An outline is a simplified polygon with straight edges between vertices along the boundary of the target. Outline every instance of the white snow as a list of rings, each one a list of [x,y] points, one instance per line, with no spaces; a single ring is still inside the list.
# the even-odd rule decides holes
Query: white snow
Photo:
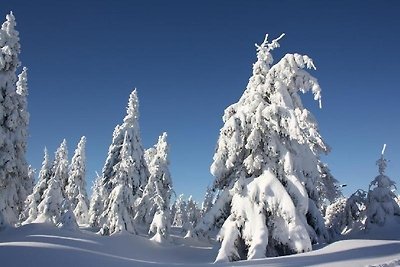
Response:
[[[42,267],[51,266],[63,267],[78,266],[111,266],[115,267],[136,266],[247,266],[336,266],[344,267],[371,266],[400,266],[400,239],[399,224],[394,223],[384,228],[379,228],[372,232],[360,232],[347,237],[352,239],[338,241],[323,248],[314,248],[314,251],[295,255],[264,259],[212,264],[220,246],[214,240],[209,243],[186,239],[176,233],[183,232],[178,228],[172,228],[172,242],[159,244],[139,235],[132,235],[125,232],[109,236],[101,236],[92,232],[88,229],[74,230],[61,229],[49,224],[30,224],[15,228],[8,228],[0,233],[0,252],[1,266],[38,266]]]

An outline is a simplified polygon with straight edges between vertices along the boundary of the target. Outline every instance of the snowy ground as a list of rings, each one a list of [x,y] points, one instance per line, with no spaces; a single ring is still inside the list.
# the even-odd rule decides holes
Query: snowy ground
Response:
[[[111,266],[115,267],[130,266],[202,266],[211,265],[217,254],[218,244],[210,244],[184,239],[179,234],[178,229],[174,229],[173,244],[161,245],[154,243],[145,237],[123,234],[106,237],[100,236],[88,230],[76,231],[63,230],[48,225],[38,224],[33,224],[14,229],[6,229],[0,233],[0,266],[33,266],[55,266],[60,267],[83,266]],[[283,257],[215,265],[220,266],[338,266],[342,267],[349,266],[400,266],[400,226],[397,224],[383,230],[379,229],[371,233],[359,233],[351,235],[351,239],[339,241],[308,253]]]

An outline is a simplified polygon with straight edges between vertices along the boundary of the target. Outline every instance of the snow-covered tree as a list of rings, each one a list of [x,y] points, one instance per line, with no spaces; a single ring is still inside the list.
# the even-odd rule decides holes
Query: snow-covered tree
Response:
[[[201,215],[203,215],[207,213],[211,208],[213,204],[214,197],[214,193],[215,193],[212,189],[212,187],[208,186],[206,190],[206,191],[203,202],[202,201],[201,211]]]
[[[66,140],[64,139],[60,146],[55,153],[55,159],[51,171],[52,175],[48,182],[47,181],[48,186],[44,191],[41,200],[40,204],[38,206],[38,217],[32,222],[41,223],[51,223],[55,225],[58,225],[63,222],[63,220],[68,218],[62,215],[66,213],[66,210],[70,208],[69,198],[66,195],[65,190],[66,182],[68,178],[68,153]]]
[[[194,201],[192,196],[189,196],[186,207],[187,221],[184,223],[182,228],[187,231],[185,238],[187,238],[195,236],[193,232],[193,230],[197,223],[201,215],[201,211],[198,207],[196,201]]]
[[[37,218],[38,214],[38,206],[43,198],[44,191],[48,188],[48,183],[52,176],[52,163],[49,157],[48,152],[46,147],[44,150],[44,159],[39,173],[39,177],[37,182],[33,189],[33,191],[27,198],[25,202],[25,206],[23,212],[21,213],[20,220],[23,224],[31,223]]]
[[[296,54],[287,54],[273,66],[271,51],[279,46],[278,41],[281,37],[268,43],[267,36],[261,45],[257,45],[257,61],[253,66],[253,74],[244,93],[238,102],[228,107],[223,117],[224,125],[221,130],[210,171],[215,176],[214,189],[222,191],[214,206],[202,219],[196,228],[196,234],[201,235],[209,231],[219,221],[225,221],[218,236],[222,243],[216,261],[231,261],[241,259],[250,259],[304,252],[311,250],[311,243],[323,242],[329,238],[319,206],[321,192],[317,188],[323,179],[331,179],[329,174],[322,177],[320,155],[329,151],[319,132],[317,124],[312,114],[303,107],[299,93],[312,92],[315,100],[321,101],[321,89],[316,79],[304,69],[315,69],[313,62],[308,56]]]
[[[114,131],[111,145],[110,145],[107,158],[101,174],[101,186],[99,190],[100,197],[103,204],[109,198],[112,191],[119,186],[120,179],[115,178],[121,175],[117,172],[121,169],[115,166],[120,165],[122,158],[121,154],[125,135],[127,136],[127,145],[129,149],[129,157],[133,160],[129,184],[132,191],[131,194],[136,197],[140,197],[143,189],[147,182],[149,175],[146,163],[144,157],[144,151],[141,141],[139,123],[139,105],[136,88],[130,95],[127,112],[122,125],[117,125]],[[90,210],[91,218],[91,225],[96,226],[101,226],[104,224],[99,221],[102,213],[106,210],[104,205],[96,205],[97,210]],[[116,193],[114,190],[114,198]]]
[[[366,204],[366,200],[367,193],[363,190],[359,189],[348,198],[340,198],[327,207],[325,215],[325,223],[328,230],[332,239],[334,239],[342,234],[351,232],[351,231],[364,229],[364,227]]]
[[[169,211],[167,210],[157,210],[153,217],[153,219],[149,229],[149,234],[153,234],[152,238],[150,239],[156,242],[161,243],[169,242],[170,240],[170,224]]]
[[[169,170],[168,148],[167,137],[167,133],[163,133],[159,138],[157,144],[152,148],[146,150],[145,156],[150,174],[147,185],[145,187],[141,198],[138,200],[136,205],[137,209],[135,217],[135,223],[143,225],[150,226],[150,225],[157,210],[161,213],[165,214],[169,208],[172,189],[172,182]],[[162,202],[162,205],[158,203]]]
[[[0,34],[0,215],[0,225],[12,225],[16,223],[27,193],[24,187],[24,181],[28,179],[28,172],[25,158],[26,146],[26,136],[23,134],[26,129],[25,125],[21,125],[21,119],[22,110],[20,110],[20,96],[17,92],[17,82],[16,71],[20,64],[18,56],[20,52],[19,35],[15,28],[16,24],[15,18],[12,12],[6,16],[6,21],[1,25]]]
[[[18,76],[18,79],[16,83],[16,88],[15,101],[17,109],[18,115],[18,120],[17,125],[15,130],[14,141],[14,146],[16,158],[15,158],[17,166],[17,175],[21,182],[22,186],[18,192],[20,201],[19,205],[20,209],[23,207],[23,204],[26,199],[28,195],[32,193],[33,181],[29,175],[29,167],[26,160],[25,155],[27,151],[28,126],[29,124],[29,113],[27,109],[28,84],[27,77],[27,69],[25,66],[22,71]]]
[[[69,199],[71,203],[71,207],[77,220],[79,224],[84,224],[88,223],[88,217],[89,201],[86,190],[86,159],[85,154],[86,138],[84,135],[80,140],[76,149],[69,168],[69,175],[67,184],[66,189],[66,194]]]
[[[188,218],[186,210],[187,203],[186,202],[183,194],[181,194],[175,202],[175,204],[174,202],[176,212],[175,213],[172,225],[178,227],[183,227],[186,223],[188,220]]]
[[[101,209],[102,210],[103,205],[103,201],[101,197],[100,190],[101,192],[101,178],[102,177],[97,174],[97,178],[96,178],[92,187],[92,193],[90,201],[89,211],[88,216],[89,224],[93,227],[99,227],[97,215]]]
[[[397,196],[395,193],[395,182],[385,175],[385,170],[387,166],[387,161],[384,157],[385,144],[384,146],[381,157],[377,162],[379,170],[379,174],[370,184],[368,194],[368,198],[366,214],[367,215],[366,226],[367,229],[373,225],[377,225],[381,226],[385,225],[385,222],[394,218],[397,217],[400,223],[400,208],[396,200]]]
[[[132,183],[136,169],[135,162],[131,155],[132,155],[131,140],[127,131],[126,131],[120,154],[120,160],[114,167],[115,174],[110,182],[112,184],[116,185],[105,202],[104,206],[104,210],[100,217],[103,227],[101,231],[104,234],[113,234],[122,231],[127,231],[131,233],[136,233],[133,219],[134,217],[135,192],[138,190],[139,181],[135,181],[138,183]]]

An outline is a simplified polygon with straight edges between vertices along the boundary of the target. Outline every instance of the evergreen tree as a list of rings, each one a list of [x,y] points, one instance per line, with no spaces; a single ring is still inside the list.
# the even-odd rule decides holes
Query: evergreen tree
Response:
[[[66,182],[68,178],[68,154],[66,140],[64,139],[60,146],[57,150],[55,154],[55,158],[52,169],[52,175],[48,182],[48,186],[44,191],[41,200],[40,204],[38,206],[38,217],[32,222],[41,223],[51,223],[57,225],[63,224],[63,220],[68,218],[62,215],[67,212],[65,210],[70,208],[68,197],[66,195],[65,188]]]
[[[23,212],[21,213],[20,220],[23,224],[32,223],[38,216],[38,206],[43,199],[44,191],[48,188],[48,183],[52,176],[52,163],[50,160],[47,149],[46,147],[44,150],[44,158],[41,169],[40,169],[38,181],[34,187],[32,192],[27,198],[25,202],[25,206]]]
[[[120,154],[120,160],[114,167],[115,174],[110,182],[115,185],[114,189],[110,192],[109,198],[105,200],[105,207],[100,219],[103,224],[102,231],[101,229],[102,234],[112,234],[123,231],[127,231],[135,234],[136,232],[133,219],[134,217],[134,208],[135,196],[132,192],[136,192],[139,182],[135,183],[132,183],[132,178],[135,174],[135,163],[136,163],[132,157],[131,145],[131,140],[127,131],[126,130],[124,140]]]
[[[87,193],[86,190],[86,159],[85,154],[86,138],[84,135],[80,140],[76,149],[69,168],[69,175],[67,184],[66,189],[66,193],[71,203],[71,207],[77,220],[79,224],[84,224],[88,223],[88,206],[89,206]]]
[[[101,202],[105,203],[110,197],[111,192],[119,185],[120,179],[114,179],[122,174],[118,174],[119,168],[115,167],[121,163],[122,158],[121,154],[125,135],[127,136],[127,145],[129,149],[129,156],[133,161],[129,184],[132,191],[130,194],[136,198],[141,196],[143,189],[147,182],[149,175],[146,163],[144,157],[144,152],[140,137],[139,118],[139,105],[136,88],[130,95],[129,101],[127,109],[127,114],[122,125],[117,125],[114,131],[112,142],[109,148],[108,155],[101,176],[101,186],[99,191]],[[102,226],[103,222],[100,221],[100,216],[105,210],[105,205],[91,205],[92,207],[96,206],[97,210],[90,210],[91,224],[93,226]],[[116,193],[114,190],[114,198]]]
[[[381,226],[385,225],[386,221],[396,218],[400,221],[400,208],[396,200],[397,196],[395,193],[395,182],[390,179],[389,177],[384,174],[387,166],[387,161],[384,157],[384,152],[386,144],[384,146],[381,157],[377,162],[379,170],[379,174],[370,184],[368,194],[368,200],[366,214],[367,215],[366,226],[367,229],[372,227],[372,225],[377,225]]]
[[[25,66],[19,75],[16,84],[16,88],[15,101],[17,109],[18,115],[18,120],[15,133],[14,144],[17,166],[17,175],[19,178],[22,186],[18,192],[19,196],[19,209],[23,209],[23,204],[26,199],[28,195],[32,193],[33,184],[33,180],[29,176],[29,167],[26,160],[25,155],[27,151],[28,126],[29,124],[29,114],[27,108],[27,97],[28,93],[27,76],[27,69]]]
[[[18,56],[20,52],[19,33],[15,30],[16,22],[12,12],[6,16],[6,21],[1,25],[0,34],[0,141],[0,225],[12,225],[17,222],[18,216],[22,209],[24,201],[27,195],[26,187],[28,178],[28,167],[25,160],[26,144],[26,133],[29,115],[26,109],[22,107],[23,101],[20,90],[24,85],[26,89],[26,83],[23,84],[22,77],[17,85],[16,71],[20,64]],[[20,120],[25,118],[25,121]]]
[[[186,207],[187,220],[186,221],[183,225],[183,229],[187,231],[185,238],[194,237],[194,235],[193,230],[197,223],[200,217],[200,211],[197,206],[197,203],[194,201],[192,196],[189,196]]]
[[[157,210],[161,213],[165,214],[169,208],[172,189],[172,183],[168,165],[169,165],[168,152],[167,134],[163,133],[159,138],[157,144],[152,148],[146,150],[145,156],[150,174],[148,182],[144,189],[142,197],[137,201],[137,211],[135,217],[136,224],[143,224],[149,227]],[[160,203],[161,200],[162,206]]]
[[[329,238],[320,209],[321,203],[318,184],[323,180],[319,155],[330,151],[319,133],[317,123],[311,113],[303,107],[299,93],[312,92],[315,100],[321,101],[321,89],[316,79],[304,70],[315,68],[311,58],[297,54],[287,54],[274,66],[271,51],[279,46],[278,41],[281,37],[269,43],[266,37],[262,45],[257,45],[257,61],[253,66],[253,74],[244,93],[238,102],[227,108],[223,117],[224,125],[221,131],[211,167],[211,173],[215,176],[214,189],[222,191],[213,207],[202,219],[196,228],[196,234],[201,235],[205,234],[220,221],[224,221],[218,238],[223,242],[216,261],[230,261],[242,259],[250,259],[304,252],[311,250],[311,243],[323,242]],[[333,176],[325,174],[325,179],[329,179]]]
[[[325,215],[325,223],[329,233],[332,239],[336,238],[342,234],[348,233],[355,230],[360,230],[364,228],[365,215],[367,198],[366,200],[367,193],[363,190],[359,189],[348,198],[340,198],[327,207]]]
[[[211,187],[208,186],[206,190],[206,191],[202,205],[201,211],[201,215],[203,215],[207,213],[211,208],[213,204],[214,196],[214,192]]]
[[[101,178],[98,174],[96,178],[92,187],[92,194],[91,196],[89,209],[88,216],[89,224],[93,227],[99,227],[98,222],[97,214],[98,214],[101,209],[102,211],[103,203],[100,192],[101,188]]]
[[[177,227],[184,227],[184,226],[188,220],[187,212],[187,205],[183,194],[180,194],[178,198],[175,203],[176,210],[173,221],[173,225]]]

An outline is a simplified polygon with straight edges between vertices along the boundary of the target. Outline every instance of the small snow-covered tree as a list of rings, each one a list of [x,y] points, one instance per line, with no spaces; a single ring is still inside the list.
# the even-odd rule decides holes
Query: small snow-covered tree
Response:
[[[333,177],[326,174],[327,168],[321,173],[320,154],[330,151],[319,133],[317,123],[312,114],[303,107],[299,93],[312,92],[315,100],[321,101],[321,89],[316,79],[304,69],[315,69],[313,62],[308,56],[296,54],[287,54],[273,66],[271,51],[279,46],[278,42],[281,37],[269,43],[266,37],[262,45],[257,45],[257,61],[253,66],[253,74],[240,100],[226,109],[223,117],[224,125],[221,129],[210,172],[215,176],[214,189],[222,191],[213,208],[202,218],[195,230],[197,236],[206,233],[220,221],[224,221],[218,238],[222,243],[216,261],[232,261],[242,259],[251,259],[304,252],[312,249],[312,243],[324,242],[329,238],[320,209],[321,191],[329,190],[320,185]]]
[[[364,228],[366,206],[367,202],[367,193],[363,190],[359,189],[348,198],[343,197],[338,199],[327,207],[325,215],[325,224],[327,228],[332,239],[336,238],[342,234],[360,230]]]
[[[79,224],[84,224],[88,223],[88,215],[89,203],[87,194],[86,189],[86,159],[85,154],[86,138],[84,135],[80,140],[76,149],[69,168],[69,175],[66,188],[66,194],[69,199],[71,203],[71,207],[77,220]]]
[[[104,207],[105,207],[100,219],[102,223],[103,227],[101,231],[104,234],[112,234],[123,231],[127,231],[131,233],[136,233],[133,219],[134,217],[134,210],[135,196],[133,192],[136,192],[139,183],[132,183],[132,178],[135,174],[135,163],[136,163],[132,157],[131,144],[130,146],[131,140],[127,131],[125,132],[125,136],[120,153],[120,161],[114,167],[115,174],[110,183],[116,185],[105,202]]]
[[[129,146],[129,156],[133,161],[129,184],[132,191],[131,194],[136,197],[140,197],[143,189],[147,182],[149,174],[145,160],[143,147],[141,141],[139,123],[139,103],[136,88],[130,95],[127,110],[127,114],[125,117],[122,125],[117,125],[113,133],[113,137],[111,145],[110,145],[107,158],[101,174],[101,186],[99,193],[103,203],[105,203],[110,197],[111,192],[118,186],[119,179],[115,179],[115,177],[122,175],[118,173],[119,169],[115,167],[120,164],[123,144],[125,134],[128,137],[126,146]],[[99,221],[102,213],[106,210],[104,205],[96,205],[96,210],[90,210],[91,218],[91,225],[97,225],[101,226],[103,223]]]
[[[208,186],[206,190],[206,191],[203,202],[202,203],[201,211],[201,215],[203,215],[207,213],[211,208],[213,204],[214,196],[214,192],[211,187]]]
[[[400,208],[396,200],[397,195],[395,193],[395,182],[390,179],[389,177],[384,174],[387,166],[387,161],[384,157],[384,151],[386,146],[385,144],[382,153],[381,158],[377,162],[379,170],[379,174],[370,184],[368,194],[368,198],[366,214],[367,215],[366,226],[367,229],[375,225],[384,226],[386,221],[396,217],[400,220]]]
[[[200,217],[201,213],[200,209],[197,206],[197,205],[196,201],[194,201],[192,196],[189,196],[186,207],[187,221],[184,223],[182,228],[187,231],[185,238],[193,237],[196,235],[192,232],[197,223]]]
[[[157,144],[152,148],[146,150],[145,157],[149,169],[150,175],[148,182],[144,189],[142,196],[137,202],[137,212],[136,210],[135,220],[137,224],[143,224],[149,227],[157,210],[165,214],[169,208],[172,189],[172,182],[169,167],[167,133],[163,133],[159,138]]]
[[[51,178],[47,183],[48,185],[46,189],[43,193],[40,204],[38,206],[38,217],[32,222],[41,223],[51,223],[57,225],[64,220],[63,214],[66,213],[65,209],[70,208],[69,200],[65,192],[65,187],[68,176],[68,153],[66,140],[64,139],[60,146],[55,153],[55,159],[51,170],[52,174]]]
[[[178,198],[175,203],[176,211],[174,216],[173,225],[177,227],[184,227],[184,226],[188,220],[187,211],[187,204],[186,202],[183,194],[180,194]]]
[[[89,210],[88,215],[89,225],[93,227],[99,227],[97,215],[99,212],[99,210],[102,210],[103,204],[103,200],[102,200],[100,191],[101,189],[101,178],[97,173],[97,177],[95,180],[93,185],[92,186],[92,194],[91,196]]]
[[[25,206],[23,212],[21,213],[20,220],[23,224],[31,223],[37,218],[38,214],[38,206],[42,200],[44,192],[48,188],[48,183],[52,176],[52,163],[49,157],[48,152],[46,147],[44,150],[44,159],[39,173],[39,177],[37,182],[33,189],[33,191],[27,198],[25,202]]]
[[[162,190],[159,186],[159,184],[156,184],[156,193],[154,197],[155,202],[157,206],[157,210],[153,217],[153,219],[149,229],[149,234],[154,236],[150,239],[156,242],[161,243],[169,242],[171,240],[170,235],[170,229],[171,225],[170,212],[168,205],[169,199],[164,198]]]

